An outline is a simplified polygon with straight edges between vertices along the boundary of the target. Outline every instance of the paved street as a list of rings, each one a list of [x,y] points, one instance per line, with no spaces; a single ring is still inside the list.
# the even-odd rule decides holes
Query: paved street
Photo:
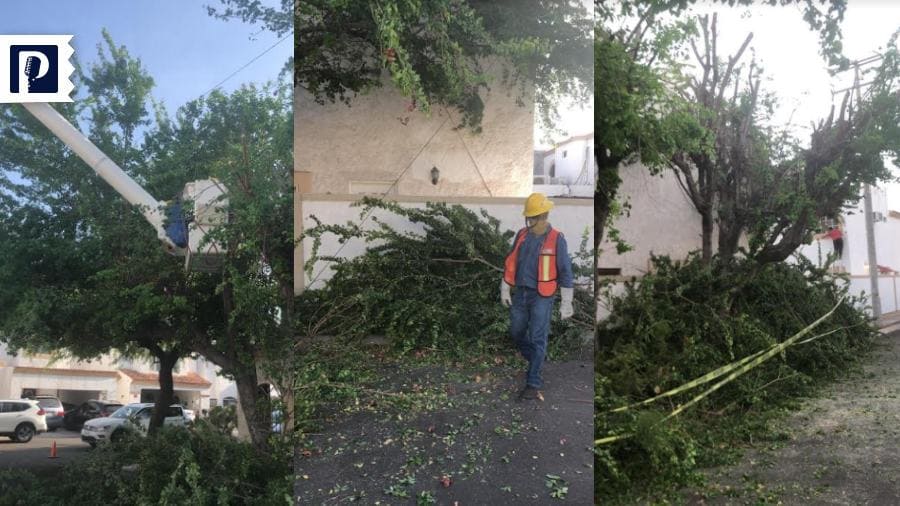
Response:
[[[80,432],[68,431],[61,428],[54,432],[39,434],[28,443],[16,443],[7,438],[0,437],[0,473],[3,469],[14,468],[38,468],[62,465],[85,456],[90,449],[89,445],[80,440]],[[49,459],[50,449],[53,441],[57,442],[57,459]]]

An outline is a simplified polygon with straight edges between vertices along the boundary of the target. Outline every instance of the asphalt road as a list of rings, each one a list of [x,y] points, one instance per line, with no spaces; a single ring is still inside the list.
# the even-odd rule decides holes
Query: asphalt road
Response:
[[[45,468],[55,466],[62,466],[67,463],[84,457],[90,449],[89,445],[81,441],[80,432],[70,431],[60,428],[53,432],[43,433],[36,436],[28,443],[17,443],[5,437],[0,437],[0,471],[11,468]],[[57,445],[57,459],[49,458],[53,440]]]

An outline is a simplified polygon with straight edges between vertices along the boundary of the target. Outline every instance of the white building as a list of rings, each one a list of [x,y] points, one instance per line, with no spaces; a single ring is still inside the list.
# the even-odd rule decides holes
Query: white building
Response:
[[[553,148],[534,151],[534,191],[544,193],[549,196],[592,197],[594,193],[594,187],[596,168],[596,161],[594,155],[594,133],[571,137],[559,143]]]
[[[65,403],[78,404],[89,399],[107,400],[125,404],[135,402],[154,402],[159,392],[158,371],[149,360],[120,358],[113,355],[105,355],[92,361],[83,361],[67,358],[55,358],[49,354],[10,354],[5,346],[0,343],[0,398],[18,398],[31,395],[55,395]],[[177,363],[174,373],[174,385],[177,401],[189,409],[195,410],[198,414],[217,405],[233,402],[237,396],[234,383],[216,374],[219,368],[202,358],[185,358]]]
[[[879,272],[878,282],[882,313],[900,310],[900,298],[898,298],[897,273],[900,269],[900,213],[889,209],[886,189],[873,187],[871,192],[873,213],[876,260]],[[841,217],[843,228],[843,258],[839,263],[850,278],[851,293],[856,294],[864,293],[871,294],[872,289],[869,273],[868,250],[865,223],[864,205],[861,199],[856,207],[845,212]],[[820,239],[800,248],[799,252],[820,266],[833,251],[833,242],[829,239]]]

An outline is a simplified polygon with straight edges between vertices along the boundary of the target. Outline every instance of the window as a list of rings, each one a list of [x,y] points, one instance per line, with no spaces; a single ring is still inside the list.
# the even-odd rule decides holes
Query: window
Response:
[[[183,412],[181,407],[177,406],[171,406],[166,409],[165,417],[184,417]]]
[[[54,398],[39,398],[38,401],[39,406],[43,408],[57,408],[61,407],[61,403],[58,399]]]
[[[555,178],[556,176],[555,164],[551,164],[549,171],[549,175],[551,178]]]
[[[567,158],[567,150],[563,150],[563,158]]]
[[[235,405],[238,403],[237,402],[236,398],[232,397],[225,397],[223,400],[223,406]]]
[[[216,398],[210,398],[209,401],[209,405],[210,409],[213,408],[215,408],[218,404],[218,399]]]

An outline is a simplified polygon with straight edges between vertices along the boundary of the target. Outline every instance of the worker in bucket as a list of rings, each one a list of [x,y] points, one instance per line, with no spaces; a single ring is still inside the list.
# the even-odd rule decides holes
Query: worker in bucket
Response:
[[[519,400],[534,399],[543,400],[541,370],[545,357],[553,305],[558,286],[561,294],[560,316],[565,320],[573,315],[573,274],[566,241],[562,233],[552,227],[548,221],[549,212],[554,204],[542,193],[533,193],[526,200],[524,210],[526,226],[516,234],[512,249],[505,261],[504,275],[501,284],[501,303],[510,308],[510,332],[520,352],[529,363],[524,387],[519,394]]]

